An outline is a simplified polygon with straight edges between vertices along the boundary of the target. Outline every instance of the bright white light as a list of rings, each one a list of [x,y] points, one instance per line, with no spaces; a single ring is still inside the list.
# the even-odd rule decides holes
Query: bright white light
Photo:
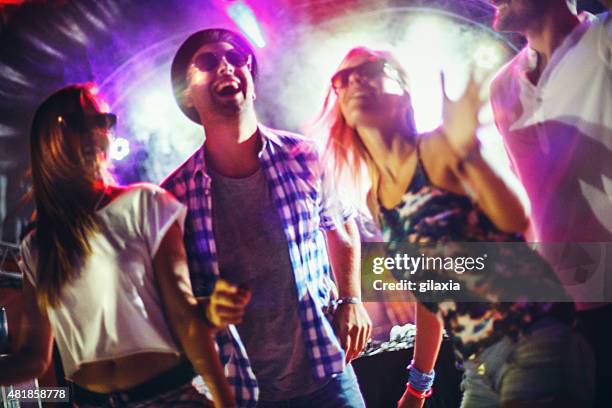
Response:
[[[498,46],[491,44],[480,44],[476,49],[474,53],[474,61],[477,66],[483,69],[487,70],[491,70],[499,66],[502,59],[501,51]]]
[[[266,44],[262,31],[258,23],[255,15],[252,9],[247,5],[241,1],[236,1],[227,8],[227,13],[238,26],[245,35],[259,48],[263,48]]]
[[[444,56],[446,49],[449,45],[448,31],[449,23],[441,18],[433,16],[422,16],[413,19],[401,44],[397,48],[405,59],[411,58],[413,63],[424,59],[441,62],[440,58]],[[409,50],[411,54],[404,54],[404,50]]]
[[[113,160],[119,161],[123,159],[128,156],[130,152],[130,147],[129,142],[126,138],[118,137],[112,140],[110,146],[110,158]]]
[[[421,132],[432,130],[440,124],[442,112],[442,102],[440,82],[440,73],[450,57],[456,40],[452,35],[452,25],[446,20],[436,16],[425,16],[416,16],[410,20],[406,33],[396,46],[396,54],[400,62],[406,70],[409,78],[409,88],[415,112],[415,120],[417,129]]]
[[[150,130],[154,131],[166,125],[168,114],[173,107],[174,101],[171,93],[165,94],[158,90],[162,87],[155,87],[152,89],[146,90],[139,95],[138,102],[134,105],[133,118],[137,119],[142,130]]]
[[[122,141],[114,161],[123,159],[124,163],[135,158],[143,150],[147,152],[147,159],[137,165],[146,168],[148,180],[158,182],[164,179],[171,170],[177,166],[197,148],[202,143],[203,135],[202,127],[195,124],[185,117],[176,103],[167,77],[169,68],[156,70],[156,75],[144,75],[128,89],[124,91],[126,96],[115,110],[122,119],[117,130],[122,135],[127,135],[130,143],[126,146]],[[124,156],[131,150],[129,157]],[[122,149],[126,147],[130,150]]]
[[[408,68],[408,73],[410,80],[410,93],[412,100],[415,113],[415,121],[417,129],[421,132],[432,130],[440,124],[442,115],[442,101],[439,71],[441,67],[422,64],[416,64]]]

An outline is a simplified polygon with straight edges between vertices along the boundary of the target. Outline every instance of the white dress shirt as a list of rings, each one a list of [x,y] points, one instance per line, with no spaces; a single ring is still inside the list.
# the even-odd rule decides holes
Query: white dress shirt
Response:
[[[579,16],[581,21],[553,53],[537,84],[531,82],[527,74],[537,67],[538,55],[533,49],[526,47],[501,69],[492,83],[491,100],[497,126],[502,136],[513,167],[524,186],[531,201],[533,237],[534,241],[550,243],[612,242],[612,19],[607,13],[597,16],[584,13]],[[604,300],[605,280],[603,274],[609,272],[605,266],[605,250],[612,252],[612,245],[587,245],[580,249],[556,245],[557,252],[571,250],[572,254],[561,262],[558,254],[545,254],[563,278],[561,269],[567,269],[571,258],[572,267],[589,267],[591,271],[568,289],[575,299],[586,301]],[[593,285],[600,286],[596,291]]]

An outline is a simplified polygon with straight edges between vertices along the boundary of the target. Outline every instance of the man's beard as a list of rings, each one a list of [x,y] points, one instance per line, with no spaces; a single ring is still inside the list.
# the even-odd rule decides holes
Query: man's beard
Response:
[[[248,108],[248,100],[244,99],[234,100],[224,100],[217,97],[213,96],[212,100],[215,111],[221,115],[227,117],[233,117],[237,115]]]

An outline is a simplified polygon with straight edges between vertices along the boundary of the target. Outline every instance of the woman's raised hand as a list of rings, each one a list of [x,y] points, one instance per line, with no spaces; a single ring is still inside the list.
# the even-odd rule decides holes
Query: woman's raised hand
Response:
[[[485,99],[481,95],[481,91],[484,80],[478,82],[475,78],[474,69],[471,68],[467,85],[461,97],[454,101],[449,98],[446,92],[444,75],[441,71],[441,85],[443,97],[443,106],[442,113],[443,121],[442,128],[451,147],[460,158],[466,158],[478,142],[476,133],[479,126],[478,115],[480,110],[485,103]]]

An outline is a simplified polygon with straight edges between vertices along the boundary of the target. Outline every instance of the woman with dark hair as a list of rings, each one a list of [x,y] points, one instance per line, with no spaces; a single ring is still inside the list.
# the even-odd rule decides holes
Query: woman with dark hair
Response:
[[[24,301],[24,312],[20,347],[13,353],[0,358],[0,384],[17,383],[42,374],[50,363],[53,338],[57,342],[66,376],[73,384],[71,399],[75,406],[186,407],[211,406],[211,401],[197,391],[191,383],[197,372],[210,388],[216,407],[236,406],[215,348],[212,329],[206,324],[202,311],[192,293],[182,236],[185,207],[159,187],[145,183],[122,187],[113,184],[106,167],[109,144],[109,131],[115,122],[115,115],[109,113],[90,85],[73,85],[57,91],[40,106],[34,116],[30,135],[33,188],[36,209],[34,230],[25,237],[21,245]]]
[[[390,53],[359,47],[349,51],[332,78],[322,112],[313,128],[327,135],[326,148],[339,186],[350,186],[355,200],[367,208],[380,228],[389,254],[406,253],[411,245],[427,257],[452,258],[481,255],[478,247],[467,243],[500,243],[486,246],[489,258],[484,269],[467,272],[434,265],[415,271],[395,269],[391,271],[400,280],[447,282],[451,280],[460,284],[460,297],[451,291],[437,292],[439,296],[417,291],[412,292],[418,300],[416,324],[417,334],[413,361],[410,365],[406,390],[399,404],[401,408],[421,406],[432,391],[433,371],[444,326],[464,364],[463,407],[508,406],[517,403],[521,406],[563,406],[567,403],[587,404],[592,395],[590,351],[582,339],[573,333],[567,324],[556,317],[552,303],[531,300],[569,300],[548,265],[524,243],[521,234],[528,224],[528,214],[518,192],[518,183],[492,166],[477,138],[478,113],[483,103],[480,94],[480,84],[470,77],[464,94],[454,102],[444,94],[443,125],[428,134],[418,134],[414,125],[413,112],[405,71]],[[571,310],[557,314],[571,317]]]

